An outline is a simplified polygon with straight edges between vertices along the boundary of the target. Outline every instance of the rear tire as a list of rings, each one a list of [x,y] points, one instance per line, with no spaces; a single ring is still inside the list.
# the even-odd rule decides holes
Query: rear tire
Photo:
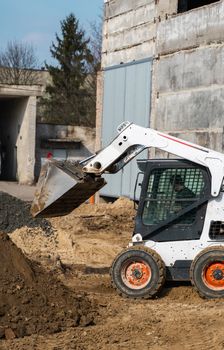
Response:
[[[110,271],[113,287],[117,290],[120,295],[131,298],[142,299],[152,298],[154,296],[159,293],[165,281],[165,266],[159,255],[151,249],[141,246],[136,246],[124,250],[115,258]]]
[[[223,298],[224,296],[224,246],[216,246],[205,249],[199,254],[196,257],[192,263],[190,271],[191,279],[193,285],[201,297],[208,298],[206,299]]]

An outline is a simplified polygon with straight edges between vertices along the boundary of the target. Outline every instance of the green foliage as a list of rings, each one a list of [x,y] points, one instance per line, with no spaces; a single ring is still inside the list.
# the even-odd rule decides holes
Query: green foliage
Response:
[[[89,85],[92,76],[90,68],[94,60],[91,52],[89,48],[89,39],[86,39],[84,31],[79,26],[79,22],[72,13],[61,22],[61,38],[56,33],[56,43],[53,43],[50,49],[52,57],[57,61],[57,66],[50,65],[46,64],[46,69],[49,71],[52,81],[46,88],[47,97],[43,98],[41,104],[45,122],[51,122],[55,123],[88,126],[94,126],[95,122],[95,99],[92,98],[93,92]]]

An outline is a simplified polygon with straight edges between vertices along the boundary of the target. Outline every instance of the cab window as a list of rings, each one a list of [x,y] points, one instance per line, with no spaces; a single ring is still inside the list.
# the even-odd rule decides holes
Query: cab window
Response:
[[[146,196],[144,204],[143,214],[142,216],[143,224],[148,225],[156,225],[178,214],[182,210],[196,202],[202,195],[205,184],[201,169],[193,168],[186,168],[176,169],[172,168],[160,169],[157,168],[152,171],[149,177]],[[179,219],[178,224],[190,224],[194,222],[196,213],[196,208]]]

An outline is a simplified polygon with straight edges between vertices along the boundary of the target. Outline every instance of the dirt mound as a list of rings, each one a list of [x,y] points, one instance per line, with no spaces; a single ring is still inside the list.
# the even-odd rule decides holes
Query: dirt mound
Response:
[[[91,303],[84,294],[77,296],[57,280],[55,280],[51,274],[46,274],[39,265],[35,264],[27,259],[22,253],[20,249],[16,247],[6,233],[0,233],[0,298],[0,338],[5,338],[22,337],[26,335],[37,334],[55,333],[70,327],[74,327],[80,325],[85,326],[94,323],[94,312]]]
[[[22,227],[18,226],[10,235],[12,241],[34,260],[48,262],[55,261],[59,257],[64,264],[83,264],[96,267],[110,266],[114,258],[122,248],[125,248],[130,240],[133,231],[135,211],[132,201],[126,198],[120,198],[112,204],[99,204],[91,205],[85,203],[67,216],[49,219],[48,223],[53,234],[50,234],[46,231],[44,225],[38,225],[38,220],[34,226],[29,222]],[[8,218],[16,228],[15,222],[13,217]],[[19,215],[18,209],[15,205],[15,215]],[[30,204],[21,204],[28,208]]]
[[[122,234],[123,232],[130,231],[130,235],[133,229],[135,212],[133,202],[126,198],[121,197],[113,203],[104,204],[98,204],[92,205],[88,204],[84,204],[67,216],[50,219],[52,226],[56,229],[62,228],[63,229],[68,229],[72,231],[77,234],[82,234],[86,232],[97,231],[98,233],[102,232],[104,233],[108,232],[118,234]]]
[[[8,225],[4,228],[10,232],[10,238],[32,257],[32,262],[25,258],[21,251],[14,246],[6,234],[0,234],[0,338],[12,338],[16,336],[21,338],[0,341],[0,350],[43,350],[62,349],[66,350],[109,349],[113,350],[122,349],[149,349],[153,350],[184,349],[224,350],[223,326],[224,305],[223,300],[206,301],[200,298],[189,284],[167,283],[159,297],[153,300],[130,300],[120,297],[112,290],[107,268],[116,255],[129,242],[133,227],[133,202],[122,198],[111,204],[83,205],[68,216],[49,220],[53,234],[45,233],[44,225],[34,224],[29,215],[29,205],[18,201],[8,216]],[[33,264],[33,259],[40,261],[46,269],[48,261],[41,258],[45,256],[59,255],[65,272],[58,275],[62,282],[80,294],[74,294],[53,278],[52,273],[58,272],[50,259],[49,265],[52,272],[46,275],[37,263]],[[11,197],[3,196],[7,202],[2,206],[3,210],[10,200],[14,206],[16,200]],[[75,326],[92,324],[97,322],[97,326],[84,328]],[[20,209],[24,211],[24,205],[28,214],[20,215]],[[86,292],[97,307],[86,298]],[[81,265],[67,266],[66,263]],[[4,220],[4,215],[0,213],[0,217]]]
[[[30,211],[30,203],[25,202],[10,195],[4,192],[0,192],[0,231],[8,233],[12,232],[16,229],[26,226],[32,228],[38,227],[42,229],[45,233],[46,236],[52,234],[52,229],[51,225],[49,221],[44,219],[35,219],[31,216]]]
[[[164,298],[164,297],[170,302],[174,302],[172,301],[183,303],[187,302],[191,302],[192,304],[197,303],[202,300],[196,291],[189,282],[182,283],[180,282],[168,282],[162,290],[160,296],[160,297]]]

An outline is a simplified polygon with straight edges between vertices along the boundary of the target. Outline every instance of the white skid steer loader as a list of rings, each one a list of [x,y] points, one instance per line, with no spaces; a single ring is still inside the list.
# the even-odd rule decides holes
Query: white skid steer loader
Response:
[[[31,211],[34,216],[47,217],[65,215],[73,210],[106,184],[102,176],[105,173],[116,173],[145,148],[154,147],[176,155],[182,159],[156,159],[138,160],[139,171],[144,174],[132,240],[128,248],[121,252],[115,259],[111,268],[112,283],[121,295],[133,298],[149,298],[157,295],[166,280],[181,281],[191,281],[201,296],[209,298],[217,298],[224,297],[224,190],[223,186],[224,166],[224,155],[220,153],[148,128],[125,122],[118,127],[118,134],[108,146],[97,154],[79,163],[59,162],[52,160],[45,165],[41,173]]]

